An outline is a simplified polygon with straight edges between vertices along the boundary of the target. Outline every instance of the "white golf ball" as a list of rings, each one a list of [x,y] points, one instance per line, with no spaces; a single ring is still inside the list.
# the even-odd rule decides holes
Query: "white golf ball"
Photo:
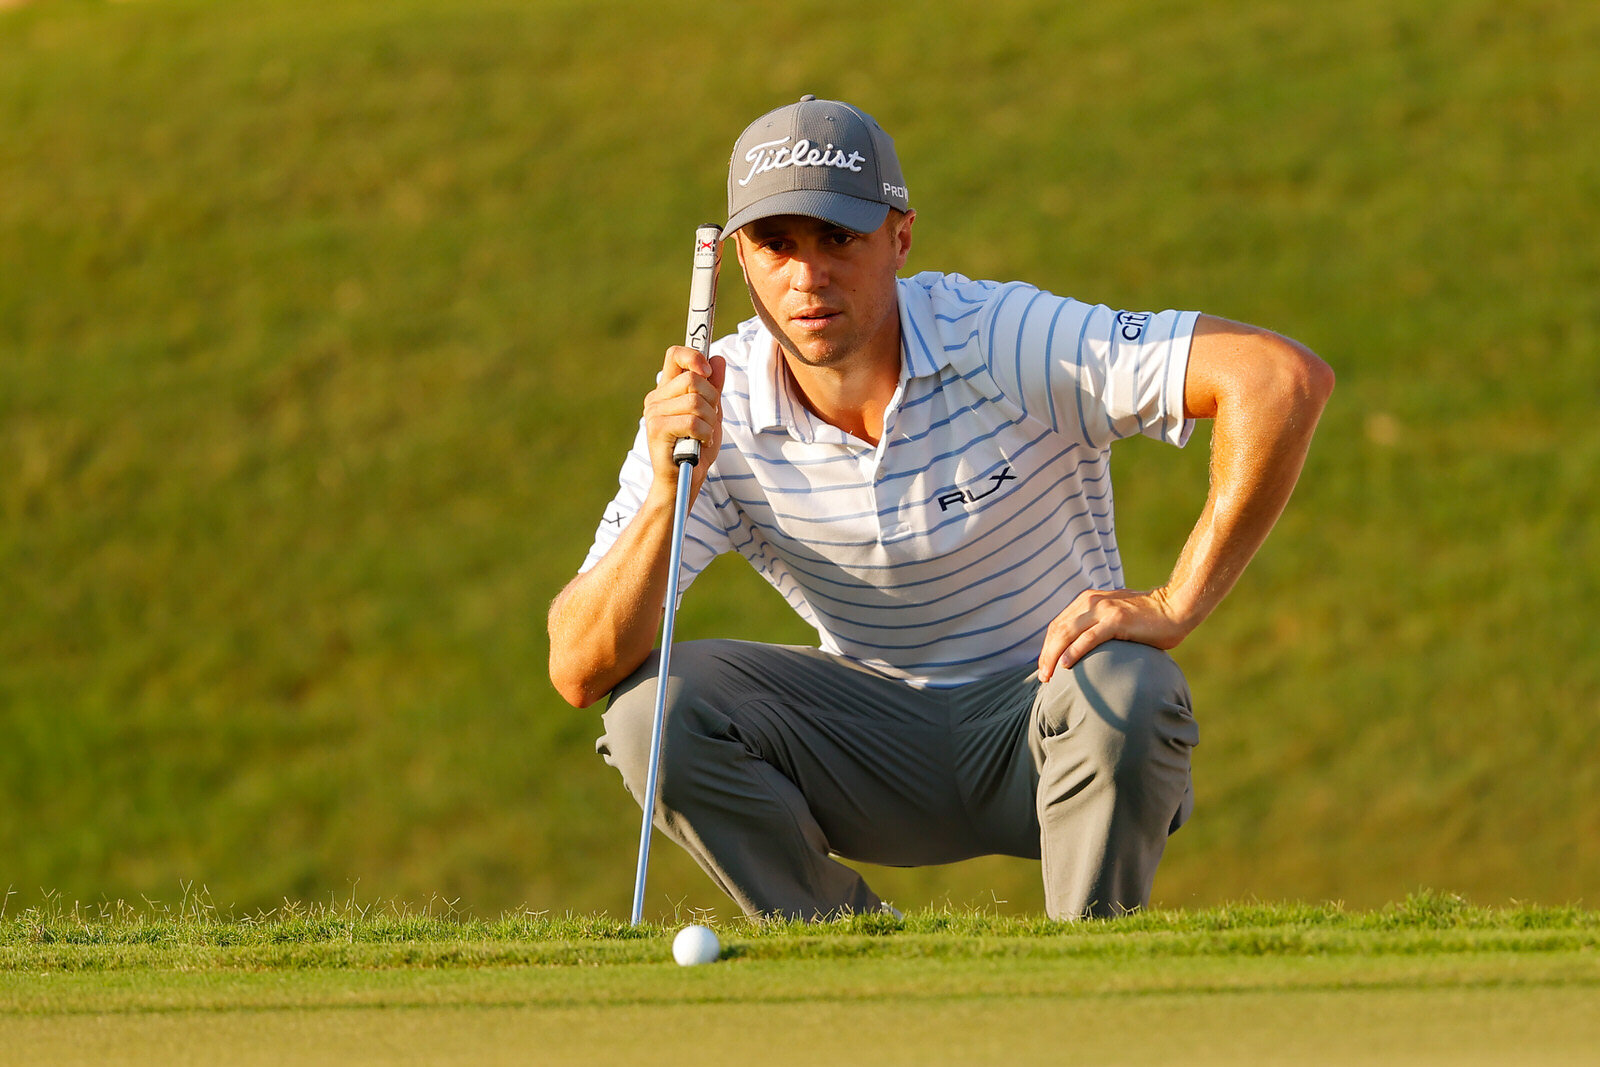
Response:
[[[714,931],[704,925],[695,924],[684,927],[675,937],[673,944],[673,957],[680,966],[690,966],[715,962],[720,954],[720,943]]]

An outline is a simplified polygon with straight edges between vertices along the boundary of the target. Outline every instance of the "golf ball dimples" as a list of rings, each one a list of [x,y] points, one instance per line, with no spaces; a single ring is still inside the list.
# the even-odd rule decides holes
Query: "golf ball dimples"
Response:
[[[673,944],[673,957],[679,965],[690,966],[714,962],[720,954],[720,943],[714,931],[704,925],[694,924],[685,927],[676,935]]]

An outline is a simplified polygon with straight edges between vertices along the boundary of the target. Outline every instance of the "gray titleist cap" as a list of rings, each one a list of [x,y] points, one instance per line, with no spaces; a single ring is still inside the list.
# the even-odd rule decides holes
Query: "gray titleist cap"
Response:
[[[909,211],[909,199],[892,139],[871,116],[848,104],[805,96],[798,102],[774,110],[751,123],[736,142],[730,162],[728,182],[728,220],[723,232],[730,234],[753,220],[791,214],[820,218],[859,233],[876,231],[891,207]]]

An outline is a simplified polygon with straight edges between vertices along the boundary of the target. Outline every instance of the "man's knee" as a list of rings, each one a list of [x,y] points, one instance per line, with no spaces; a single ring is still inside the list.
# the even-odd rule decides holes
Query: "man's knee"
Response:
[[[1043,737],[1072,733],[1081,752],[1115,775],[1140,768],[1158,751],[1184,755],[1199,741],[1187,683],[1175,662],[1163,651],[1133,642],[1111,641],[1096,647],[1068,672],[1060,672],[1040,692],[1037,728]]]
[[[677,778],[677,769],[693,762],[697,741],[715,733],[714,691],[718,660],[715,641],[687,642],[675,646],[663,707],[663,725],[658,777],[658,794]],[[646,784],[654,724],[659,656],[655,652],[614,690],[602,719],[604,731],[595,748],[619,772],[632,792],[639,794]]]

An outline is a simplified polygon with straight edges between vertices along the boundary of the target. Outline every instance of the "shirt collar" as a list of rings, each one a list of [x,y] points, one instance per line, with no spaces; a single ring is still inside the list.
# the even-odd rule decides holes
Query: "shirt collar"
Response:
[[[899,304],[904,372],[907,377],[914,378],[936,375],[951,363],[949,355],[944,349],[933,306],[926,289],[914,280],[902,278],[898,280]]]
[[[782,384],[776,343],[767,328],[758,319],[750,350],[749,388],[752,422],[755,432],[761,432],[787,428],[788,423],[784,416],[784,409],[789,402]]]

